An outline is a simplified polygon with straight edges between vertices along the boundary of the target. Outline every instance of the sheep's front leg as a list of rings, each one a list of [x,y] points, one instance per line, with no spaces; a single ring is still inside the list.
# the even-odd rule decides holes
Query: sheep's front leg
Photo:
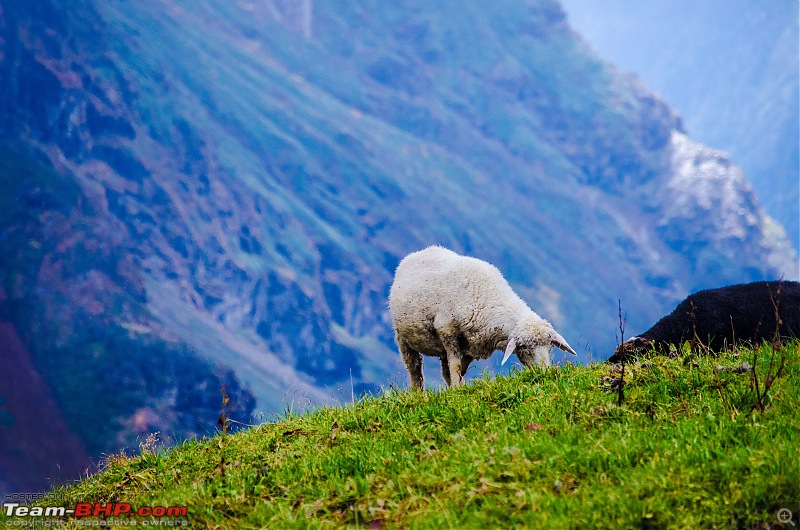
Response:
[[[471,362],[475,360],[472,356],[464,354],[461,358],[461,374],[462,378],[464,377],[466,373]]]
[[[461,353],[459,347],[457,338],[454,336],[444,335],[440,334],[440,338],[444,347],[446,354],[447,367],[449,374],[449,381],[445,376],[445,380],[448,381],[449,386],[460,386],[462,383],[462,372]],[[443,372],[445,369],[445,363],[443,357]]]
[[[411,380],[412,388],[423,389],[424,385],[424,380],[422,368],[422,355],[416,351],[409,347],[407,343],[401,340],[398,340],[398,345]]]
[[[443,378],[448,387],[451,386],[451,379],[448,359],[446,353],[441,356],[441,369]]]

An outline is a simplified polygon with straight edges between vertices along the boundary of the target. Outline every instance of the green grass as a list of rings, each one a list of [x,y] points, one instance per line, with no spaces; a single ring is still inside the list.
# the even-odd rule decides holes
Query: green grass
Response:
[[[66,506],[79,502],[126,502],[138,506],[186,506],[192,527],[231,528],[397,528],[729,528],[775,523],[779,508],[800,509],[800,343],[783,348],[787,365],[763,400],[765,410],[753,410],[757,400],[751,372],[716,371],[715,367],[755,363],[753,350],[740,350],[715,357],[654,358],[626,367],[625,401],[620,407],[606,377],[615,377],[612,365],[575,366],[521,371],[508,376],[474,381],[461,388],[436,391],[387,390],[384,395],[339,408],[325,408],[212,439],[188,441],[162,453],[147,447],[134,459],[119,454],[108,458],[102,473],[55,492],[66,497]],[[767,346],[758,349],[756,367],[761,391],[773,349]]]

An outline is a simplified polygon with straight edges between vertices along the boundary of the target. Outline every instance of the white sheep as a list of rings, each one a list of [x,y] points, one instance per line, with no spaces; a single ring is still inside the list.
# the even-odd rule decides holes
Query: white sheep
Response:
[[[574,351],[550,323],[538,316],[513,290],[496,267],[479,259],[459,255],[443,247],[433,246],[410,254],[398,264],[389,296],[389,306],[397,343],[414,387],[423,389],[422,354],[441,358],[443,379],[451,386],[460,385],[470,363],[476,359],[487,359],[496,350],[505,350],[503,365],[514,352],[523,364],[529,367],[536,363],[542,366],[551,365],[550,353],[553,345],[574,355]]]

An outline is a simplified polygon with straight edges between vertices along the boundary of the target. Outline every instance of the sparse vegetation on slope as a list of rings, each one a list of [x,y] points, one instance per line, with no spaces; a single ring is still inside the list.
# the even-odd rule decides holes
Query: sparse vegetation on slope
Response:
[[[66,505],[82,502],[129,503],[135,506],[186,506],[192,527],[234,528],[333,527],[512,528],[754,527],[775,521],[781,507],[797,511],[800,497],[800,438],[797,404],[800,400],[800,344],[794,343],[775,354],[769,346],[706,357],[685,353],[681,359],[657,357],[626,366],[623,405],[617,406],[618,369],[613,364],[527,370],[494,379],[480,379],[460,388],[435,391],[387,390],[384,395],[339,408],[327,408],[208,440],[188,441],[166,452],[155,451],[148,445],[138,457],[110,456],[103,473],[56,492],[66,496]],[[764,381],[772,379],[783,356],[782,372],[764,394]]]

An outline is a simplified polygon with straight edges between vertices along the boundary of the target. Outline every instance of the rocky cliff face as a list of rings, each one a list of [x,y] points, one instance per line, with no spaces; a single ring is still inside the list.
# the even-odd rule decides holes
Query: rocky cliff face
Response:
[[[791,274],[791,264],[786,258],[794,254],[782,228],[767,216],[759,215],[758,203],[750,183],[740,169],[732,165],[726,154],[693,142],[683,134],[675,133],[672,140],[672,171],[665,190],[659,195],[661,215],[657,225],[663,238],[671,248],[684,255],[692,257],[691,270],[702,270],[715,275],[739,274],[740,269],[756,276],[760,268],[765,266]],[[739,254],[741,241],[751,241],[747,254]],[[706,235],[710,233],[716,234],[712,243]]]
[[[671,108],[641,85],[607,66],[573,36],[557,3],[505,1],[475,8],[453,0],[433,7],[303,2],[131,2],[115,4],[86,0],[69,4],[3,5],[0,20],[1,186],[0,230],[3,328],[19,337],[18,356],[28,357],[44,396],[51,396],[66,429],[77,437],[72,460],[137,445],[137,438],[157,429],[178,439],[212,429],[219,412],[219,387],[229,386],[238,419],[342,399],[406,379],[394,347],[385,301],[394,268],[404,254],[435,242],[495,262],[536,311],[553,321],[585,360],[605,358],[613,350],[618,298],[629,312],[629,330],[644,328],[692,289],[791,273],[792,251],[772,232],[743,176],[721,155],[689,142]],[[32,421],[3,386],[0,422]],[[21,435],[0,438],[23,452],[34,442]],[[13,486],[17,471],[4,466],[5,481]]]
[[[666,0],[643,1],[621,0],[600,3],[589,0],[562,0],[571,24],[602,56],[639,76],[653,89],[667,99],[684,118],[687,129],[694,140],[725,151],[745,172],[767,213],[783,226],[796,250],[800,244],[800,167],[798,146],[800,142],[800,51],[797,46],[800,31],[799,4],[790,0],[755,2],[744,0],[710,0],[684,5]]]

